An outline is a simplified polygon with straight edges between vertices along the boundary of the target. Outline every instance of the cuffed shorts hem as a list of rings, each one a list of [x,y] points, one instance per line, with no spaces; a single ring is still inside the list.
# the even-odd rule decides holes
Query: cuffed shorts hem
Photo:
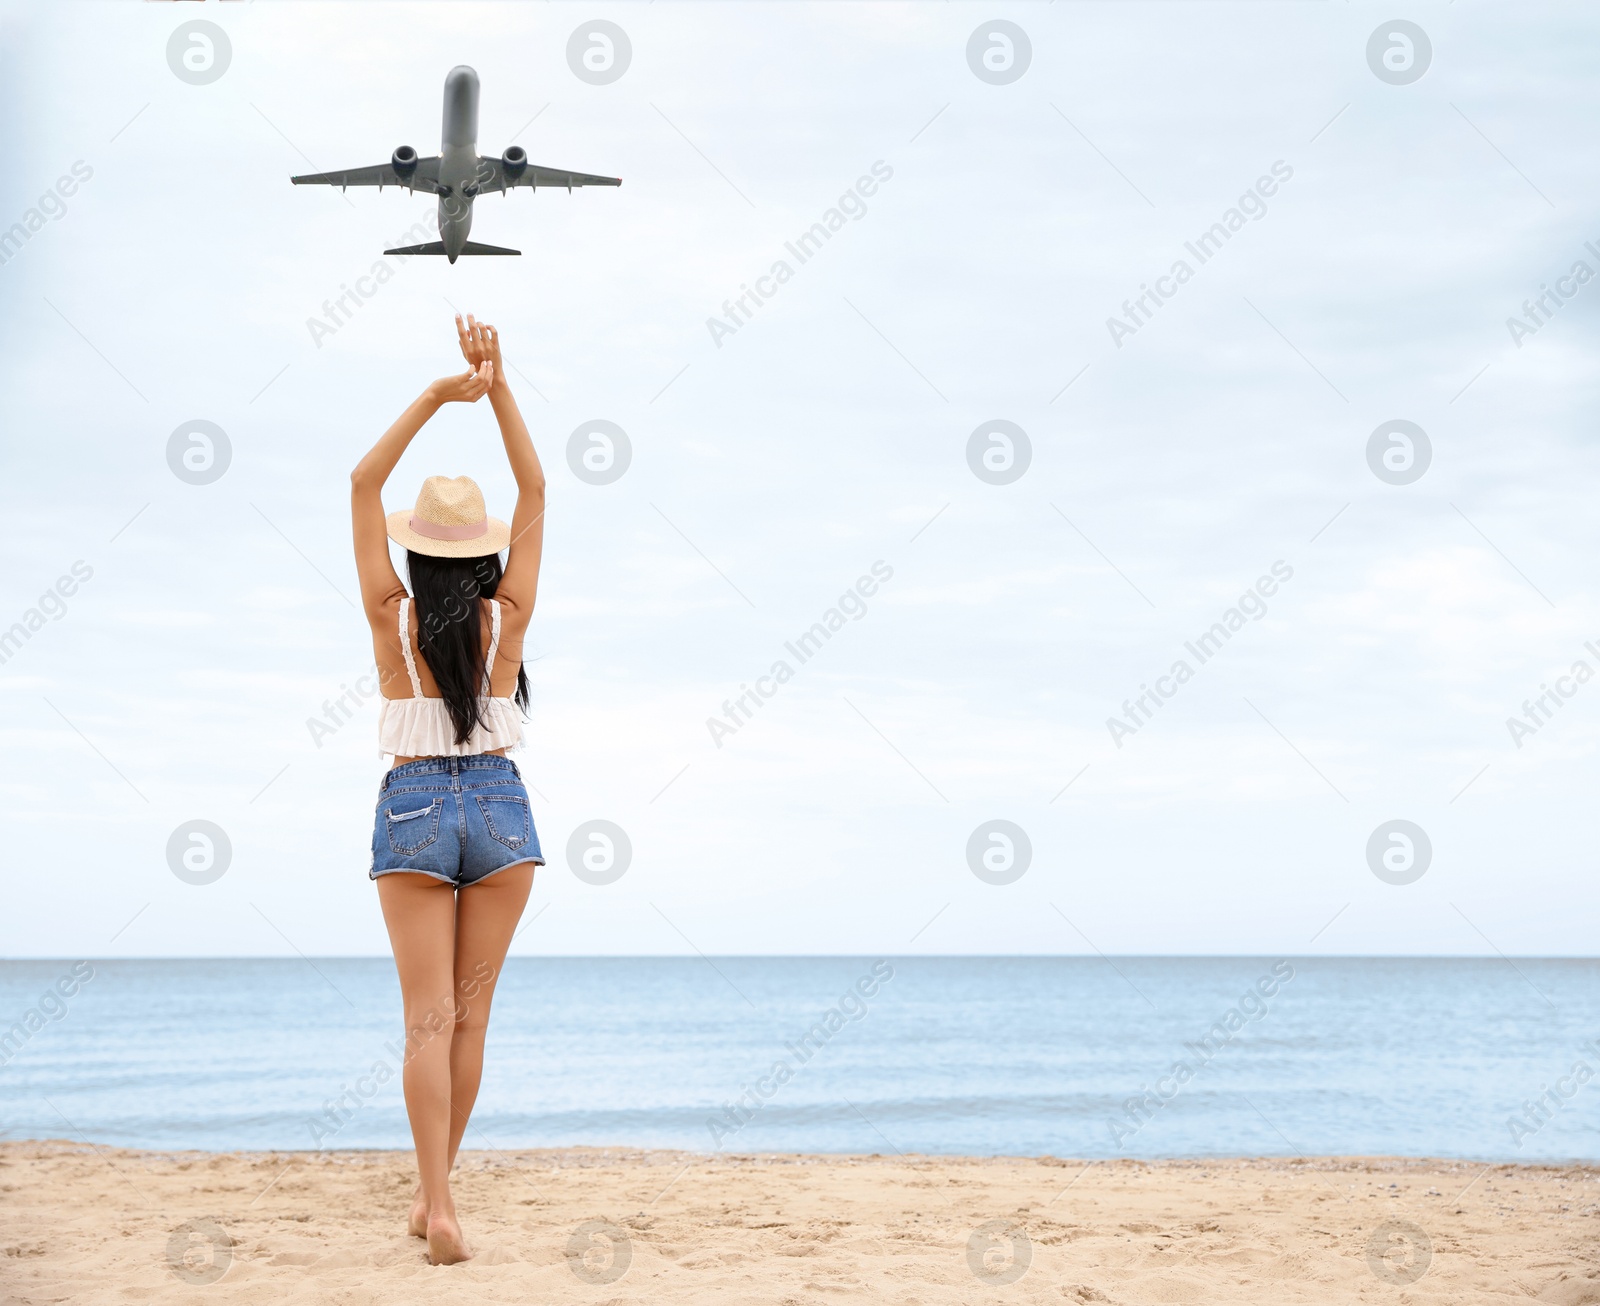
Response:
[[[458,880],[441,873],[421,868],[410,868],[401,866],[378,868],[369,871],[369,879],[374,880],[384,875],[395,874],[414,874],[423,875],[458,888],[470,887],[504,870],[526,864],[541,866],[546,864],[545,858],[540,856],[522,858],[497,866],[470,880]]]

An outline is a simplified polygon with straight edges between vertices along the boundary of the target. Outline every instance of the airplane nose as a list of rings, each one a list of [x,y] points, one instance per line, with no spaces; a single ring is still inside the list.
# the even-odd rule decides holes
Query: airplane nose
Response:
[[[444,91],[443,137],[445,145],[473,146],[476,142],[479,92],[479,79],[474,69],[466,65],[458,65],[446,75]]]

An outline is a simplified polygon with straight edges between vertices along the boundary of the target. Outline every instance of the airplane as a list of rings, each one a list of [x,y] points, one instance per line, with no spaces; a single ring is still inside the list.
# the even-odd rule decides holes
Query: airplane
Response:
[[[395,255],[445,255],[452,265],[460,255],[519,255],[522,251],[469,241],[474,199],[487,191],[508,194],[511,187],[545,187],[620,186],[622,179],[578,173],[530,164],[522,146],[509,145],[500,157],[480,157],[476,150],[478,118],[479,78],[472,67],[460,64],[447,74],[444,90],[442,155],[420,159],[412,146],[397,146],[387,164],[290,177],[295,185],[378,186],[391,185],[438,194],[439,241],[383,251]]]

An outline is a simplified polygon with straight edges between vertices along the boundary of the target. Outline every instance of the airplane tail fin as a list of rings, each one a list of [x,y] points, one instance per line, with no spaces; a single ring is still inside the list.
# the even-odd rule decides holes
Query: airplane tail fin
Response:
[[[446,250],[442,242],[437,241],[422,244],[385,250],[385,255],[446,255]],[[463,255],[511,255],[520,256],[522,251],[475,242],[467,241],[461,251]]]

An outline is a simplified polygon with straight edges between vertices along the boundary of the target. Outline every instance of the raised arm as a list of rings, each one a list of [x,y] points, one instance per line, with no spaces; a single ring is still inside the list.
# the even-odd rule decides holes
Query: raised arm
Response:
[[[405,590],[391,563],[382,497],[383,486],[413,438],[445,402],[474,402],[490,390],[496,368],[486,359],[465,374],[435,381],[405,410],[352,471],[352,517],[355,555],[364,608],[370,621],[376,624],[388,605],[403,597]]]
[[[498,422],[508,460],[519,491],[511,526],[511,541],[508,559],[496,597],[526,622],[535,604],[541,562],[545,506],[545,476],[521,413],[505,379],[500,352],[500,339],[494,327],[457,315],[457,329],[463,356],[474,366],[490,365],[493,379],[487,392]]]

